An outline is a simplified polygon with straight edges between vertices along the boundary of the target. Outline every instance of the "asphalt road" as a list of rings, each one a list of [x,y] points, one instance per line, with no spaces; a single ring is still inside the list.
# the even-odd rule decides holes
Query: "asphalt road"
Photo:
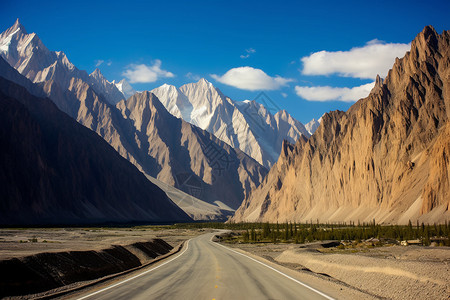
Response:
[[[211,241],[213,234],[205,234],[198,237],[191,239],[180,253],[169,258],[163,263],[151,268],[147,269],[136,275],[95,291],[79,296],[78,299],[180,299],[184,300],[195,299],[230,299],[234,300],[241,299],[333,299],[272,267],[234,250]]]

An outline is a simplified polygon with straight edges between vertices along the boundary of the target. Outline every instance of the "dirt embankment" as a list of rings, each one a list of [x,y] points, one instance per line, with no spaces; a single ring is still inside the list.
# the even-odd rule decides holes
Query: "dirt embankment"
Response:
[[[166,254],[174,248],[162,239],[154,239],[147,242],[138,242],[127,245],[115,245],[101,250],[81,251],[71,251],[48,253],[41,253],[23,257],[4,260],[0,261],[0,298],[4,297],[38,293],[64,286],[77,282],[100,278],[108,275],[118,273],[144,265],[159,256]]]

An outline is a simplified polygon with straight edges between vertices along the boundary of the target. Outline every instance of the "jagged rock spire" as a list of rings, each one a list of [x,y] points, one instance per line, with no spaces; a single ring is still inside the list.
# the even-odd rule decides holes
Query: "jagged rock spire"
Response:
[[[17,31],[21,31],[23,34],[27,34],[27,33],[23,25],[20,23],[19,18],[17,18],[14,24],[9,28],[1,34],[1,38],[6,37],[13,33]]]

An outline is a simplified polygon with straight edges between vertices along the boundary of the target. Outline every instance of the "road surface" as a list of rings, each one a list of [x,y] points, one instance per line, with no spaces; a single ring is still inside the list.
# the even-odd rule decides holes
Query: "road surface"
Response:
[[[326,295],[277,270],[272,267],[240,253],[232,249],[211,241],[214,234],[204,234],[188,241],[181,252],[169,258],[161,264],[146,270],[134,276],[94,291],[78,296],[78,300],[91,299],[102,299],[106,300],[117,299],[180,299],[184,300],[195,299],[230,299],[234,300],[241,299],[333,299]]]

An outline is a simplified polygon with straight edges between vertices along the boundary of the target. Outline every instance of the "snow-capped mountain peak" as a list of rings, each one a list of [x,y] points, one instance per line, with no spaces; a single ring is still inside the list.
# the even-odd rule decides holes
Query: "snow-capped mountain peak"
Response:
[[[317,120],[313,118],[310,122],[308,122],[305,126],[306,130],[312,135],[313,135],[315,131],[316,131],[320,124],[322,120],[323,115]]]
[[[124,95],[117,87],[113,82],[109,82],[97,67],[89,76],[90,82],[94,89],[104,96],[109,103],[114,105],[121,101],[121,100],[125,99]]]
[[[127,99],[135,94],[136,92],[132,86],[124,79],[122,79],[122,80],[116,83],[115,81],[112,82],[117,88],[124,96]]]
[[[179,88],[165,84],[153,90],[152,93],[156,95],[170,113],[204,129],[230,145],[240,149],[265,166],[270,167],[277,160],[281,150],[282,140],[286,139],[294,144],[301,135],[309,137],[309,133],[300,122],[296,120],[285,111],[281,111],[273,115],[261,104],[253,100],[235,101],[226,96],[210,82],[203,78],[196,82],[185,84]]]
[[[205,85],[210,87],[213,86],[211,82],[210,82],[206,79],[204,78],[200,78],[202,79],[198,80],[197,85]]]
[[[121,92],[101,74],[100,70],[96,70],[90,75],[83,71],[77,69],[69,60],[63,51],[50,51],[46,47],[35,33],[28,34],[24,27],[17,19],[14,24],[0,35],[0,55],[13,67],[30,80],[35,83],[45,82],[51,80],[59,85],[63,89],[67,89],[73,80],[80,80],[90,85],[93,89],[104,97],[106,101],[114,105],[124,98]]]
[[[172,85],[164,84],[159,87],[152,90],[151,92],[157,96],[161,102],[171,114],[186,121],[193,123],[192,120],[192,112],[193,108],[192,105],[184,94],[176,87]]]
[[[95,78],[99,78],[104,79],[104,77],[100,70],[97,68],[89,75],[95,77]]]
[[[12,26],[2,33],[1,37],[3,40],[3,38],[17,33],[20,32],[24,34],[28,34],[27,33],[24,27],[20,22],[18,18],[17,18],[15,22]]]

